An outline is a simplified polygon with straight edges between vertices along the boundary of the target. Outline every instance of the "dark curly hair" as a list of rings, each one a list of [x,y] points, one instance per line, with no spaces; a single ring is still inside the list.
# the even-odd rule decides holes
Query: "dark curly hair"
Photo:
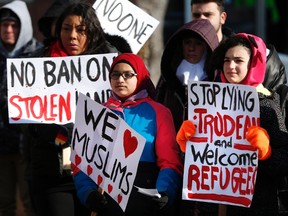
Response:
[[[55,30],[56,38],[58,38],[61,42],[61,36],[60,38],[61,32],[62,24],[67,17],[72,15],[73,16],[74,15],[82,17],[82,24],[86,26],[87,44],[87,48],[83,54],[109,53],[109,47],[104,35],[104,32],[102,28],[99,20],[95,12],[94,8],[87,4],[82,2],[80,3],[75,3],[71,4],[66,7],[58,18],[56,24]]]

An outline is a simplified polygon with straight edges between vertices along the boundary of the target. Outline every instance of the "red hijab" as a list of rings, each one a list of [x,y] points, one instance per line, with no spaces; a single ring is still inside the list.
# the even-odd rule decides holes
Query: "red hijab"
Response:
[[[146,90],[148,94],[151,98],[154,98],[155,94],[155,88],[150,78],[150,75],[143,61],[138,55],[131,53],[123,53],[119,55],[114,59],[110,69],[109,74],[112,72],[116,64],[121,63],[125,63],[129,64],[137,75],[137,85],[135,90],[132,95],[134,95],[141,91],[141,90],[146,89]]]
[[[59,41],[57,41],[51,44],[49,52],[50,52],[50,57],[61,57],[68,56],[68,55],[64,50],[61,45]]]

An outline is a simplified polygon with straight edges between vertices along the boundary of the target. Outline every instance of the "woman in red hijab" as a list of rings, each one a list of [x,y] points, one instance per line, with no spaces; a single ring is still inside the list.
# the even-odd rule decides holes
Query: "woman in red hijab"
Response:
[[[126,216],[163,215],[170,215],[172,206],[176,195],[181,185],[182,170],[182,166],[179,155],[178,147],[175,139],[176,135],[171,114],[167,108],[153,100],[155,89],[143,60],[139,56],[129,53],[124,53],[115,58],[111,66],[109,76],[112,90],[112,94],[105,105],[122,118],[134,129],[146,139],[145,147],[141,156],[134,184],[134,186],[150,189],[157,189],[161,195],[161,198],[153,198],[139,193],[135,187],[133,187],[125,212],[123,212],[116,202],[106,194],[102,195],[98,192],[98,187],[93,180],[81,171],[74,173],[74,181],[78,192],[78,196],[84,205],[99,215],[111,215],[115,216],[120,215]]]

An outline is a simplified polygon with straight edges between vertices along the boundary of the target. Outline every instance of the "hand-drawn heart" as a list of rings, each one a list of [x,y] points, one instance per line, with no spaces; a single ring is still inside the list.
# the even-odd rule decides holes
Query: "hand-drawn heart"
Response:
[[[87,175],[90,176],[92,174],[93,170],[93,169],[89,164],[87,167]]]
[[[120,204],[122,200],[122,196],[119,194],[117,198],[119,204]]]
[[[124,133],[123,142],[124,147],[125,157],[126,158],[136,150],[138,143],[138,141],[136,137],[135,136],[131,136],[131,131],[127,129],[126,129]]]
[[[103,179],[101,175],[98,175],[97,182],[98,187],[101,183],[102,183]]]
[[[78,166],[81,162],[82,161],[81,157],[76,154],[75,157],[75,165]]]
[[[113,186],[110,184],[108,184],[108,191],[110,194],[113,189]]]

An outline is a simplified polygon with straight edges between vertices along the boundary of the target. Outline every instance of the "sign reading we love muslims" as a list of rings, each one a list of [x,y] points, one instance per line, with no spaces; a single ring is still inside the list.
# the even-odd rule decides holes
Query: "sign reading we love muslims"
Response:
[[[127,123],[112,111],[80,93],[76,109],[76,116],[71,145],[71,156],[69,160],[85,173],[100,187],[119,204],[123,211],[125,211],[128,200],[133,187],[134,180],[136,175],[138,165],[145,143],[145,139],[126,124]]]
[[[193,200],[249,207],[251,204],[254,192],[258,167],[258,158],[256,149],[246,140],[246,134],[249,127],[260,124],[259,100],[256,88],[250,86],[242,85],[207,82],[194,82],[190,81],[188,87],[188,119],[192,121],[196,127],[196,132],[192,139],[187,142],[185,157],[182,198],[186,200]]]

